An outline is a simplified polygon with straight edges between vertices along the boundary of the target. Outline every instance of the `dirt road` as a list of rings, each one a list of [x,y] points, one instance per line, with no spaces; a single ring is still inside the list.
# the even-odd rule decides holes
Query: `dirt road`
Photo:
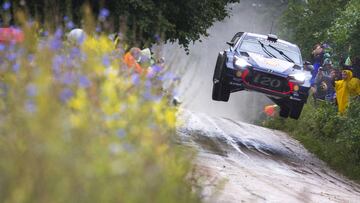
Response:
[[[201,176],[199,183],[203,188],[202,193],[206,201],[213,202],[360,202],[360,187],[356,184],[329,169],[324,163],[305,150],[301,144],[284,133],[248,124],[258,117],[265,104],[272,102],[263,95],[249,92],[243,92],[231,94],[229,103],[211,101],[212,76],[218,52],[227,47],[226,43],[236,32],[244,31],[268,34],[273,21],[276,26],[277,19],[284,8],[283,1],[269,0],[241,0],[240,4],[232,5],[232,16],[221,22],[216,23],[209,31],[210,36],[190,47],[190,54],[186,55],[183,50],[175,45],[167,45],[164,50],[165,59],[170,63],[171,70],[181,76],[181,82],[177,93],[182,101],[181,109],[187,109],[178,115],[183,124],[178,129],[182,143],[194,146],[199,152],[196,162],[197,166],[197,174]]]
[[[301,144],[284,133],[229,119],[210,117],[205,114],[184,111],[178,116],[183,123],[178,130],[183,143],[193,146],[199,150],[199,154],[196,160],[197,173],[200,177],[200,183],[204,188],[202,192],[203,198],[209,202],[360,202],[360,186],[331,170],[320,160],[303,148]]]

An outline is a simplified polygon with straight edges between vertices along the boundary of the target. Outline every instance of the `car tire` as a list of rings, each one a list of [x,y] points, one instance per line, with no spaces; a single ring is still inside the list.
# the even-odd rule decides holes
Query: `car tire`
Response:
[[[280,108],[279,116],[284,118],[288,118],[289,116],[290,111],[289,107],[285,105],[281,105]]]
[[[218,81],[222,80],[223,75],[222,71],[223,73],[223,68],[224,66],[226,61],[226,57],[224,52],[220,52],[218,55],[214,71],[213,77],[213,81],[220,80]]]
[[[221,82],[220,82],[213,85],[212,95],[212,99],[216,101],[222,101],[227,102],[229,100],[230,94],[230,89],[228,85],[224,84]]]
[[[284,105],[280,106],[280,109],[279,116],[285,118],[289,117],[290,110],[289,107],[285,106],[287,105]]]
[[[297,119],[300,117],[304,104],[303,102],[293,102],[290,113],[290,118],[298,120]]]
[[[213,77],[213,82],[212,99],[216,101],[223,101],[227,102],[229,100],[230,94],[230,86],[227,84],[226,83],[223,72],[225,66],[226,58],[225,53],[219,53],[216,64]]]

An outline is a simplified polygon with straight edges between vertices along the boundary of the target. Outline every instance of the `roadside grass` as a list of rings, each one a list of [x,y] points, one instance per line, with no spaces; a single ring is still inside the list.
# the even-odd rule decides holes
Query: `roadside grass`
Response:
[[[358,182],[360,181],[360,102],[354,99],[345,115],[339,115],[337,112],[336,106],[326,103],[318,103],[315,105],[313,101],[309,101],[304,107],[302,114],[299,120],[285,119],[279,117],[269,118],[262,122],[262,126],[287,132],[290,135],[301,142],[308,150],[316,155],[325,162],[332,168],[350,178]]]
[[[0,53],[0,202],[176,202],[200,202],[198,197],[186,179],[192,169],[193,153],[172,141],[176,135],[176,109],[170,105],[169,96],[163,89],[162,85],[169,77],[160,72],[151,78],[134,73],[131,69],[123,66],[119,52],[115,52],[113,43],[105,35],[94,35],[89,32],[84,42],[77,44],[64,41],[65,35],[61,27],[47,37],[40,38],[37,34],[36,23],[24,22],[21,29],[25,31],[25,43],[2,45]]]

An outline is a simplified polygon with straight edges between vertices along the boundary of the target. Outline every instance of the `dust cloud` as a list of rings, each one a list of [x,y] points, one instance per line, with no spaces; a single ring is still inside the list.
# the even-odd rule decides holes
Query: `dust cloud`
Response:
[[[211,99],[212,87],[212,78],[218,52],[228,48],[225,42],[230,40],[236,32],[242,31],[253,32],[264,34],[269,34],[271,27],[273,21],[276,28],[276,21],[284,8],[283,1],[279,0],[241,0],[241,3],[228,5],[231,10],[231,16],[220,22],[215,23],[207,32],[211,35],[202,39],[202,42],[197,42],[190,46],[190,54],[186,55],[185,51],[176,44],[165,45],[163,52],[171,71],[181,76],[181,81],[177,91],[178,96],[182,103],[182,107],[186,109],[198,112],[202,112],[212,116],[224,117],[247,122],[252,122],[259,117],[263,109],[264,105],[273,103],[267,97],[259,93],[242,91],[231,94],[229,102],[216,102]]]

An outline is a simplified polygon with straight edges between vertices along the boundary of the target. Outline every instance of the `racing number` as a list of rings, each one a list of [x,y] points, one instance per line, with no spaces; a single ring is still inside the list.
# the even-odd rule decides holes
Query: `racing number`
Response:
[[[281,86],[281,81],[277,79],[261,75],[262,74],[257,74],[254,79],[254,82],[260,84],[264,86],[269,86],[275,88],[277,88]]]

